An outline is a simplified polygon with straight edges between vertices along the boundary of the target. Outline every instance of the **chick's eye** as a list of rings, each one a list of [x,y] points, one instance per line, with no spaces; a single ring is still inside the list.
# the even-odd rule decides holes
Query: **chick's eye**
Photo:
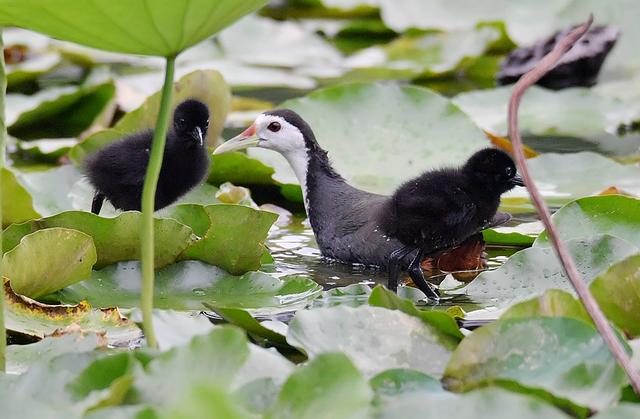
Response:
[[[281,127],[280,123],[276,122],[273,122],[269,124],[267,128],[271,131],[274,132],[278,132],[281,128]]]
[[[506,176],[511,177],[514,175],[514,168],[512,167],[507,167],[505,170],[505,172]]]

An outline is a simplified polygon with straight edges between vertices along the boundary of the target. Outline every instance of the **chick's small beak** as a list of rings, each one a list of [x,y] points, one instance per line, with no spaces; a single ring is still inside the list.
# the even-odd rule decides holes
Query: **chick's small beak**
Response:
[[[256,133],[256,129],[255,124],[253,124],[237,136],[227,141],[218,147],[214,150],[213,154],[220,154],[231,151],[240,150],[255,146],[259,143],[259,139]]]
[[[525,184],[523,178],[519,175],[515,175],[511,180],[512,185],[517,186],[525,186]]]
[[[192,132],[192,134],[193,138],[197,141],[199,146],[202,146],[204,143],[204,136],[201,128],[197,126],[196,126]]]

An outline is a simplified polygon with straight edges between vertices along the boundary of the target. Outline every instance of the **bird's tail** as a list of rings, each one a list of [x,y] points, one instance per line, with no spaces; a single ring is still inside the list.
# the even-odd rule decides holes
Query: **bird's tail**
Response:
[[[106,196],[99,192],[96,192],[93,199],[92,203],[91,212],[97,215],[99,214],[103,204],[105,197]]]

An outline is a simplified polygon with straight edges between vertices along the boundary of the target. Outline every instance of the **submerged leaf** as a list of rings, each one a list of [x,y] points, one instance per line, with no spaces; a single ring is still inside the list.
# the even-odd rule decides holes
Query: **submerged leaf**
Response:
[[[90,277],[92,268],[97,260],[96,248],[91,237],[79,231],[63,228],[51,228],[36,231],[21,238],[20,243],[5,254],[2,260],[4,274],[10,281],[12,289],[19,294],[33,298],[39,298],[52,293],[72,284]]]

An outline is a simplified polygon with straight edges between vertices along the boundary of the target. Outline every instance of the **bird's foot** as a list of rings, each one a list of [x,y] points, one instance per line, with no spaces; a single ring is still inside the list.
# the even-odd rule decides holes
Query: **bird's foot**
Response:
[[[416,249],[407,245],[392,252],[389,257],[388,272],[388,289],[397,294],[398,280],[400,272],[400,264],[405,257],[410,253]]]
[[[409,266],[408,273],[416,286],[426,295],[430,302],[438,303],[440,299],[439,293],[433,285],[426,281],[421,265],[422,260],[424,253],[421,249],[416,255]]]

